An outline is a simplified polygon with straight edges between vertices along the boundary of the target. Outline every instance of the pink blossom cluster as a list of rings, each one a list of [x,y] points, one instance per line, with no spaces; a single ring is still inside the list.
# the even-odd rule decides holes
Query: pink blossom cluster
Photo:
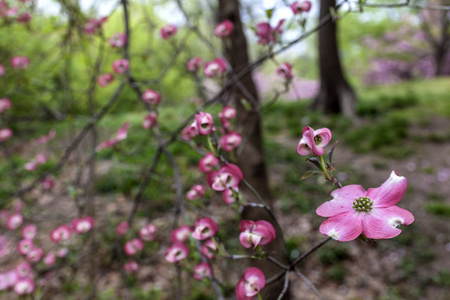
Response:
[[[216,25],[214,32],[217,37],[221,38],[229,36],[233,31],[234,27],[233,23],[229,20],[225,20],[220,23]]]
[[[168,24],[166,25],[160,29],[160,34],[163,39],[167,40],[173,37],[177,32],[177,28],[175,25],[171,24]]]
[[[122,33],[115,33],[114,35],[110,37],[108,41],[111,47],[114,48],[121,48],[125,46],[127,39],[127,38],[126,34]]]
[[[99,31],[104,23],[108,20],[108,17],[103,17],[96,19],[94,18],[88,19],[84,27],[84,33],[88,35],[90,35],[95,33]]]
[[[276,27],[271,27],[270,23],[266,22],[261,22],[256,25],[255,33],[258,38],[258,43],[263,45],[267,45],[272,43],[276,41],[276,40],[282,33],[283,32],[281,28],[285,20],[283,19],[281,20],[280,20]]]
[[[29,24],[32,18],[32,13],[31,15],[29,4],[34,1],[18,1],[14,1],[14,5],[10,5],[6,0],[0,0],[0,17],[9,23],[15,21],[21,24]]]
[[[295,1],[290,5],[291,9],[294,14],[299,14],[309,12],[312,6],[311,2],[309,1],[305,1],[301,2]]]

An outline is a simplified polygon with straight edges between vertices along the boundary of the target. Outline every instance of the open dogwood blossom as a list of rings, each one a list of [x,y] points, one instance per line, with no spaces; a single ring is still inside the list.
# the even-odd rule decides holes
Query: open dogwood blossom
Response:
[[[38,247],[33,247],[26,255],[27,259],[31,262],[38,262],[42,259],[44,252],[42,248]]]
[[[183,129],[181,133],[181,136],[183,140],[187,141],[192,139],[198,135],[198,131],[195,119],[194,122]]]
[[[274,240],[276,236],[276,232],[272,224],[266,221],[261,220],[254,222],[255,221],[242,220],[239,225],[241,233],[240,234],[239,239],[241,243],[245,248],[249,248],[253,246],[254,249],[259,245],[264,245],[268,244]]]
[[[231,120],[235,118],[236,116],[236,109],[232,107],[228,106],[224,106],[222,110],[218,115],[221,121],[222,126],[225,128],[229,128],[231,125]]]
[[[53,251],[51,251],[47,253],[43,259],[44,264],[47,266],[51,266],[55,264],[56,260],[56,256]]]
[[[171,263],[175,263],[187,258],[187,257],[189,253],[189,249],[187,246],[180,242],[176,242],[173,244],[167,249],[165,257],[166,261],[170,262]]]
[[[262,22],[256,25],[256,28],[255,33],[258,38],[258,43],[264,45],[270,44],[271,43],[275,41],[278,36],[282,34],[282,30],[281,28],[285,20],[283,18],[274,29],[271,26],[268,22]]]
[[[157,116],[156,112],[152,111],[150,113],[144,117],[144,120],[142,124],[143,128],[148,130],[154,127],[158,124],[157,120]]]
[[[194,226],[194,230],[192,234],[192,238],[199,240],[204,240],[212,237],[219,231],[219,227],[213,219],[206,217],[203,218],[199,219],[195,222]]]
[[[6,98],[2,98],[1,100],[0,98],[0,113],[4,113],[3,112],[10,109],[11,107],[11,102],[10,100]]]
[[[227,68],[227,64],[225,60],[221,58],[216,58],[212,61],[210,61],[205,64],[204,69],[204,74],[208,77],[219,77],[223,75],[226,72]]]
[[[124,246],[124,250],[127,255],[133,255],[142,250],[144,246],[143,242],[139,239],[137,238],[135,238],[131,240],[126,242]]]
[[[276,68],[276,73],[280,76],[284,78],[286,80],[288,80],[292,78],[292,65],[288,63],[282,63],[281,65]]]
[[[197,129],[199,134],[202,135],[208,135],[212,133],[215,129],[212,116],[208,113],[201,111],[195,115],[195,120]]]
[[[93,218],[89,216],[85,216],[85,217],[74,219],[71,224],[74,231],[78,233],[84,233],[90,231],[94,226],[94,220]]]
[[[296,1],[290,5],[291,9],[292,10],[294,14],[299,14],[303,12],[309,12],[311,8],[312,5],[310,1],[304,1],[300,3],[297,1]]]
[[[28,57],[24,56],[15,56],[11,58],[10,63],[13,69],[26,69],[28,68],[30,63]]]
[[[314,156],[318,156],[323,155],[325,151],[324,147],[328,145],[332,137],[331,131],[327,128],[322,128],[314,131],[311,127],[307,126],[303,128],[303,134],[302,138],[298,144],[297,151],[299,155],[306,156],[312,153]]]
[[[172,242],[184,242],[188,240],[193,230],[192,229],[192,228],[184,224],[181,225],[181,226],[173,230],[171,234],[171,238]]]
[[[22,230],[22,237],[25,239],[33,240],[36,235],[37,231],[37,229],[36,225],[32,224],[27,224]]]
[[[176,34],[177,30],[177,28],[175,25],[169,24],[160,29],[160,33],[162,38],[166,40],[169,39]]]
[[[200,171],[204,173],[208,173],[212,171],[215,167],[219,165],[219,159],[214,156],[215,155],[211,153],[207,153],[203,158],[199,160],[199,164],[198,165]]]
[[[115,73],[120,74],[125,73],[129,68],[129,61],[126,59],[119,59],[115,61],[114,61],[112,65],[112,67]]]
[[[19,278],[23,278],[28,277],[31,275],[32,271],[31,265],[28,262],[24,261],[23,261],[16,266],[15,271],[16,271]]]
[[[107,73],[100,75],[98,79],[98,84],[103,87],[105,87],[107,86],[114,81],[114,75],[111,73]]]
[[[234,27],[233,23],[229,20],[224,20],[224,21],[216,25],[214,32],[217,37],[222,38],[230,35],[232,32],[234,28]]]
[[[157,231],[158,230],[156,226],[152,224],[147,224],[149,225],[146,225],[139,230],[139,235],[142,241],[153,241],[155,238]]]
[[[236,132],[231,132],[225,135],[224,135],[219,139],[219,143],[222,149],[229,152],[229,151],[233,151],[235,149],[241,144],[242,138],[240,134]]]
[[[201,67],[203,63],[203,59],[200,57],[193,57],[188,61],[186,65],[187,69],[191,72],[195,72]]]
[[[158,105],[161,101],[161,98],[159,93],[155,91],[150,89],[146,89],[144,93],[142,95],[142,100],[147,103],[154,105]]]
[[[127,221],[122,221],[116,226],[115,231],[116,233],[121,236],[125,235],[128,231],[129,229],[129,225]]]
[[[229,188],[236,188],[242,180],[243,176],[242,172],[238,166],[228,163],[230,164],[225,164],[221,166],[219,170],[211,172],[207,174],[207,179],[209,186],[213,189],[217,191],[224,191]]]
[[[23,221],[23,217],[22,215],[18,213],[15,213],[8,217],[8,218],[6,222],[6,227],[11,230],[14,230],[18,228],[22,225]]]
[[[56,243],[67,240],[70,238],[71,234],[71,228],[67,225],[62,225],[57,228],[51,231],[50,236],[51,240]]]
[[[242,279],[240,279],[236,286],[235,293],[237,300],[250,300],[254,299],[261,290],[265,287],[266,281],[264,274],[259,268],[251,267],[246,270],[243,275]]]
[[[114,48],[122,48],[125,44],[127,40],[127,38],[125,34],[123,33],[115,33],[108,41],[111,47]]]
[[[211,276],[212,274],[212,270],[210,264],[206,263],[207,262],[203,262],[193,267],[193,277],[197,280],[202,280]]]
[[[6,140],[7,140],[12,137],[13,133],[11,129],[9,128],[1,128],[0,131],[0,142],[2,142]]]
[[[366,237],[372,239],[388,239],[399,235],[402,231],[397,228],[401,225],[409,225],[414,221],[414,217],[410,212],[395,205],[403,196],[407,187],[407,179],[393,171],[390,176],[379,188],[371,188],[366,191],[361,185],[348,185],[333,191],[331,195],[333,199],[323,204],[317,208],[316,213],[320,216],[330,218],[320,225],[319,231],[323,234],[331,237],[339,241],[350,241],[355,239],[362,234]]]
[[[188,199],[192,201],[197,199],[201,199],[203,196],[205,192],[205,186],[201,185],[195,185],[187,192],[186,196]]]
[[[35,285],[33,279],[29,278],[21,278],[23,279],[18,279],[14,286],[14,292],[18,295],[27,295],[33,293],[35,289]]]
[[[22,255],[26,255],[34,248],[34,244],[32,240],[26,239],[25,239],[18,242],[17,247],[18,252]]]

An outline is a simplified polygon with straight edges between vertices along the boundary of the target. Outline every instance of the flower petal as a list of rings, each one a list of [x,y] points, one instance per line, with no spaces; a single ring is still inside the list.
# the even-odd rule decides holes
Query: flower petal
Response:
[[[399,202],[403,196],[406,190],[407,186],[407,179],[402,176],[398,176],[396,172],[393,170],[390,176],[379,188],[372,188],[368,189],[367,196],[374,202],[373,207],[376,208],[380,208],[392,206]]]
[[[362,224],[362,214],[351,211],[352,212],[345,212],[334,216],[330,218],[321,224],[319,231],[323,234],[331,237],[339,241],[350,241],[356,239],[362,232],[363,225]]]
[[[322,148],[328,145],[332,137],[331,131],[327,128],[322,128],[314,131],[314,136],[320,136],[321,138],[321,142],[316,146]]]
[[[302,156],[306,156],[312,153],[312,149],[308,147],[304,139],[301,139],[298,145],[297,149],[297,153]]]
[[[363,222],[363,233],[367,238],[378,239],[385,239],[392,238],[400,234],[401,230],[397,228],[400,225],[407,225],[411,224],[414,220],[414,216],[408,211],[397,206],[393,206],[385,208],[374,208],[370,213],[366,213]]]
[[[347,211],[352,211],[353,209],[352,207],[354,199],[363,196],[367,193],[362,186],[358,185],[348,185],[341,188],[335,190],[330,194],[334,198],[329,201],[324,203],[317,208],[316,212],[319,216],[326,217],[331,217]]]

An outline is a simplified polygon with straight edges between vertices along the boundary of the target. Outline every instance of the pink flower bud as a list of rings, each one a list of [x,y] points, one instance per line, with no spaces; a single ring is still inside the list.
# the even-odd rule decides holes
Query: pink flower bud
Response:
[[[201,159],[200,160],[198,166],[200,171],[204,173],[208,173],[212,171],[215,167],[219,165],[219,159],[215,157],[212,153],[208,153]]]
[[[117,234],[121,236],[125,235],[128,231],[129,229],[129,225],[127,221],[121,221],[117,226],[115,230]]]
[[[154,105],[158,105],[161,101],[161,98],[159,93],[153,90],[149,89],[147,89],[142,95],[142,100],[147,103]]]
[[[28,224],[30,225],[26,225],[22,230],[22,237],[25,239],[33,240],[36,235],[37,231],[37,229],[36,225],[32,224]]]
[[[162,38],[166,40],[170,39],[173,36],[177,33],[177,28],[175,25],[169,24],[160,29],[160,33]]]
[[[224,21],[218,24],[215,28],[215,35],[220,38],[222,38],[230,35],[232,32],[234,28],[234,26],[232,22],[228,20],[224,20]]]
[[[212,61],[207,62],[204,67],[204,74],[209,77],[217,77],[221,76],[226,72],[227,68],[227,64],[225,60],[221,58],[217,58]]]
[[[26,255],[27,259],[31,262],[39,262],[42,258],[44,253],[42,248],[36,247],[35,247],[29,251]]]
[[[205,278],[211,277],[212,273],[211,267],[208,263],[204,262],[201,263],[193,267],[193,277],[197,280],[202,280]]]
[[[1,99],[0,100],[0,113],[4,113],[3,112],[10,109],[11,107],[11,101],[9,99],[5,98]]]
[[[243,275],[242,279],[237,283],[235,291],[236,297],[237,300],[249,300],[254,298],[265,286],[266,282],[264,274],[260,269],[253,267],[246,269]]]
[[[200,240],[204,240],[210,238],[216,234],[219,230],[219,226],[217,224],[213,219],[206,217],[199,219],[195,222],[194,229],[192,236],[195,239]]]
[[[172,242],[184,242],[188,240],[192,232],[192,228],[184,224],[179,227],[173,230],[171,234],[171,238]]]
[[[150,129],[156,126],[158,122],[157,121],[157,114],[153,111],[152,110],[149,114],[144,117],[144,120],[142,125],[144,129]]]
[[[51,231],[50,236],[51,240],[55,243],[59,243],[59,242],[68,240],[70,238],[71,234],[71,228],[67,225],[62,225],[57,228]]]
[[[327,128],[322,128],[314,131],[311,127],[307,126],[303,128],[303,135],[301,139],[297,148],[298,155],[306,156],[312,153],[314,156],[318,156],[323,155],[325,150],[324,148],[330,141],[332,137],[331,131]]]
[[[198,135],[198,130],[196,125],[196,121],[195,120],[192,124],[184,128],[181,133],[181,136],[183,140],[187,141],[191,139],[192,139]]]
[[[226,204],[230,204],[235,202],[238,201],[239,193],[239,191],[237,187],[236,187],[232,189],[227,189],[224,191],[223,192],[223,200]]]
[[[62,258],[66,256],[68,252],[68,249],[66,247],[62,247],[64,248],[59,249],[56,254],[58,256],[56,257]]]
[[[71,224],[74,231],[78,233],[84,233],[89,231],[93,228],[94,224],[94,220],[93,218],[89,216],[85,216],[85,217],[74,219]]]
[[[282,63],[281,65],[277,67],[276,72],[277,74],[286,80],[288,80],[292,78],[292,65],[288,63]]]
[[[192,201],[197,199],[201,199],[203,196],[205,191],[205,187],[202,185],[195,185],[187,192],[186,196],[188,199]]]
[[[49,190],[53,187],[55,183],[53,178],[49,177],[45,178],[41,183],[41,185],[43,189],[44,190],[48,191]]]
[[[35,289],[35,285],[34,281],[30,278],[22,278],[24,279],[20,279],[15,283],[14,288],[14,292],[18,295],[27,295],[33,293]]]
[[[221,112],[218,114],[219,118],[223,119],[230,120],[234,119],[236,116],[236,109],[232,107],[228,106],[224,106]]]
[[[264,245],[268,244],[274,240],[276,236],[276,232],[272,224],[266,221],[262,220],[254,222],[255,221],[242,220],[240,223],[240,229],[241,233],[240,234],[239,239],[241,243],[245,248],[249,248],[253,246],[254,249],[259,245]]]
[[[0,129],[0,142],[2,142],[12,137],[13,133],[11,129],[7,128],[4,128]]]
[[[109,40],[108,42],[112,48],[121,48],[125,45],[127,38],[125,34],[123,33],[115,33]]]
[[[194,72],[198,70],[202,65],[203,63],[203,59],[200,57],[193,57],[187,62],[186,66],[189,71]]]
[[[114,75],[110,73],[107,73],[100,75],[98,79],[98,83],[100,86],[105,87],[107,86],[114,81]]]
[[[283,24],[285,20],[281,19],[275,28],[272,28],[270,24],[266,22],[262,22],[256,25],[256,28],[255,33],[258,38],[258,43],[264,45],[269,44],[275,41],[277,37],[278,36],[282,34],[282,30],[281,27]]]
[[[214,256],[214,252],[211,251],[217,251],[217,247],[216,245],[212,239],[207,240],[201,249],[201,253],[206,257],[211,260]]]
[[[152,224],[148,224],[140,229],[139,234],[141,240],[146,241],[153,241],[158,230],[156,226]]]
[[[143,243],[140,239],[136,238],[125,243],[124,248],[125,253],[130,256],[135,254],[143,249],[144,244]]]
[[[232,132],[222,136],[219,140],[219,143],[221,147],[224,151],[232,151],[237,148],[240,144],[242,140],[242,138],[240,134],[236,132]]]
[[[187,258],[188,254],[189,254],[189,250],[187,246],[180,242],[176,242],[173,244],[167,249],[165,257],[166,261],[170,262],[171,263],[175,263]]]
[[[215,129],[213,122],[213,119],[211,115],[202,111],[195,115],[196,126],[199,134],[202,135],[208,135],[212,133]]]
[[[129,61],[126,59],[119,59],[115,61],[114,61],[112,65],[112,67],[115,73],[120,74],[125,73],[129,68]]]
[[[26,69],[28,68],[30,63],[28,58],[25,56],[15,56],[11,58],[10,63],[13,69]]]
[[[21,214],[17,213],[13,214],[7,219],[6,225],[8,229],[13,230],[17,229],[18,228],[22,225],[23,221],[23,217]]]
[[[54,265],[56,261],[56,257],[54,253],[55,252],[49,251],[51,252],[48,252],[46,256],[43,259],[43,261],[46,266],[50,266]]]
[[[5,74],[5,70],[4,66],[0,64],[0,76],[3,76]]]
[[[116,139],[117,141],[121,141],[127,138],[128,128],[129,130],[130,124],[131,123],[127,122],[120,127],[116,134]]]
[[[124,264],[123,268],[125,273],[130,274],[134,274],[138,271],[139,267],[138,263],[137,262],[133,260],[134,261],[130,261]]]
[[[209,186],[213,189],[217,191],[224,191],[229,188],[237,188],[243,177],[242,171],[239,168],[239,167],[233,164],[226,164],[221,166],[220,170],[211,172],[207,174],[207,179]]]
[[[294,14],[299,14],[303,12],[309,12],[311,8],[312,5],[310,1],[304,1],[300,3],[297,1],[295,1],[295,2],[290,5],[292,6],[290,6]]]

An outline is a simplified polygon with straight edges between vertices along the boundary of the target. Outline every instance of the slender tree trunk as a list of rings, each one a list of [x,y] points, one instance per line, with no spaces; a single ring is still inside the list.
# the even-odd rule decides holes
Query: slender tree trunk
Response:
[[[237,111],[237,120],[243,139],[243,148],[237,158],[237,162],[243,173],[245,179],[270,207],[273,200],[270,194],[263,151],[261,125],[260,102],[258,93],[250,71],[233,89],[232,93]],[[237,74],[249,64],[247,42],[244,34],[240,17],[239,0],[219,0],[219,21],[230,20],[234,26],[234,30],[231,36],[224,41],[225,52],[234,74]],[[241,216],[245,219],[252,220],[266,220],[272,223],[277,230],[277,239],[267,246],[265,250],[271,252],[274,257],[280,261],[286,263],[282,234],[274,219],[262,208],[246,208]],[[263,294],[263,299],[276,299],[283,288],[283,277],[280,281],[265,288]],[[282,270],[272,263],[265,261],[256,261],[256,266],[261,269],[268,278]],[[259,203],[258,199],[250,189],[241,184],[241,193],[246,201]],[[250,103],[251,109],[243,105],[243,101]],[[288,293],[283,299],[289,299]]]
[[[323,28],[319,30],[319,63],[321,84],[319,94],[312,104],[312,108],[327,114],[334,113],[341,113],[348,116],[353,116],[355,111],[356,97],[355,93],[352,88],[348,83],[343,73],[339,56],[337,36],[336,37],[337,24],[334,20],[326,24]],[[320,13],[320,19],[326,17],[330,12],[330,8],[336,7],[336,0],[321,0]]]

